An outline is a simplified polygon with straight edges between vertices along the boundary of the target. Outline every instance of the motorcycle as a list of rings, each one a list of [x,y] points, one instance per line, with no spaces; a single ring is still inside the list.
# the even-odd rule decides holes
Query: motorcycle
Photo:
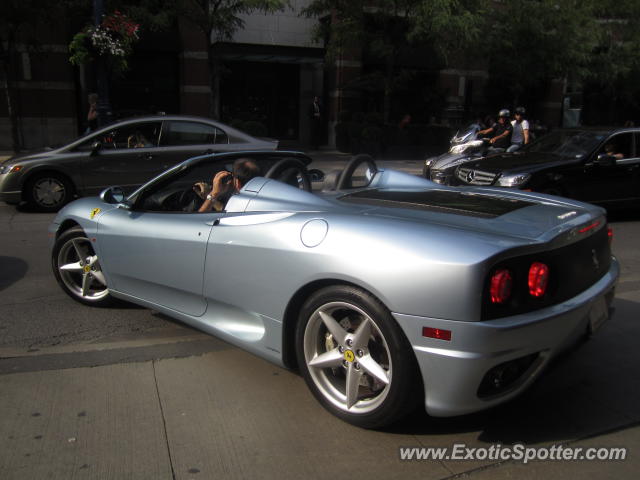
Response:
[[[486,155],[491,147],[488,139],[480,137],[478,133],[481,129],[480,125],[474,123],[461,130],[458,130],[451,140],[449,150],[445,153],[438,156],[427,158],[423,168],[423,176],[437,183],[448,185],[452,177],[456,167],[462,163],[479,158]]]

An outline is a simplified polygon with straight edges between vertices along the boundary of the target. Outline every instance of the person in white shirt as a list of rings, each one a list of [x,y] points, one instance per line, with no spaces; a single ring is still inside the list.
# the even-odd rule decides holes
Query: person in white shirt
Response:
[[[513,152],[519,149],[524,145],[528,144],[530,140],[529,129],[529,125],[528,120],[524,119],[525,109],[524,107],[516,107],[514,114],[515,119],[511,122],[513,129],[511,140],[511,146],[507,148],[506,152]]]

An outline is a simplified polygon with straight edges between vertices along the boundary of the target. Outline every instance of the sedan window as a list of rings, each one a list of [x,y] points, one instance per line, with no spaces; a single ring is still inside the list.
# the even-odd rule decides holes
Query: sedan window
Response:
[[[155,147],[158,146],[159,135],[161,130],[161,122],[141,122],[120,126],[93,136],[86,140],[75,148],[76,151],[90,151],[95,142],[100,142],[103,149],[126,149]]]
[[[181,121],[171,121],[169,127],[168,131],[164,136],[162,141],[163,145],[172,146],[200,145],[205,144],[213,144],[228,143],[228,139],[226,133],[220,129],[212,125],[197,122]]]
[[[598,144],[605,138],[602,133],[587,131],[556,131],[544,136],[538,140],[525,147],[525,151],[530,152],[550,153],[564,157],[576,157],[583,156],[594,150]]]
[[[598,153],[603,154],[611,155],[619,159],[631,157],[633,152],[633,133],[623,133],[621,134],[615,135],[606,140],[603,146]]]

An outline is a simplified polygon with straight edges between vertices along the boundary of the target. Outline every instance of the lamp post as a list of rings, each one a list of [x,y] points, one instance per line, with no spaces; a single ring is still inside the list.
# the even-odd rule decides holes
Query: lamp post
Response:
[[[98,126],[101,127],[109,123],[112,113],[109,98],[109,88],[106,61],[103,56],[97,56],[96,63],[96,75],[98,102],[97,104],[98,122]],[[94,16],[94,23],[96,27],[100,26],[102,22],[102,18],[104,14],[104,0],[93,0]]]

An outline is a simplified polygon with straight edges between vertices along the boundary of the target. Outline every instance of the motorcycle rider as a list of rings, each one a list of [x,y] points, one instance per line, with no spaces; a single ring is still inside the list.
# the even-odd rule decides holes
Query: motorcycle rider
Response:
[[[514,115],[515,119],[511,123],[513,130],[511,138],[511,146],[507,147],[507,152],[512,152],[520,149],[524,145],[528,144],[530,140],[529,127],[528,121],[524,118],[525,108],[520,106],[515,109]]]
[[[493,134],[489,141],[491,145],[489,152],[492,153],[501,152],[510,146],[513,129],[510,120],[510,111],[507,109],[501,109],[498,114],[498,121],[488,128],[478,132],[479,135],[484,135]]]

